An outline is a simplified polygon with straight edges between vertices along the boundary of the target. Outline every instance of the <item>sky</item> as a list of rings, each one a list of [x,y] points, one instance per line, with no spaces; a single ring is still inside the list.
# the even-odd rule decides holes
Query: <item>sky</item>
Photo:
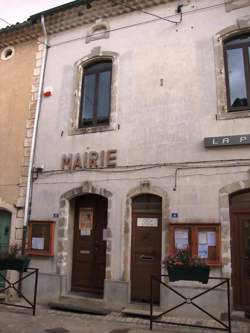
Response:
[[[7,21],[8,23],[13,24],[27,20],[30,16],[34,14],[60,5],[66,3],[73,1],[74,0],[0,0],[0,28],[6,27],[7,25],[3,20]]]

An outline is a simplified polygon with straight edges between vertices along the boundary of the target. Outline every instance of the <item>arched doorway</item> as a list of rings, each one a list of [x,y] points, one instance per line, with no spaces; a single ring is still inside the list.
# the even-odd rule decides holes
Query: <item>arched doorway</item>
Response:
[[[231,194],[229,198],[230,204],[230,220],[231,242],[232,268],[232,280],[234,304],[235,309],[249,311],[250,309],[250,189]]]
[[[73,245],[72,281],[72,290],[98,294],[103,294],[106,265],[106,242],[104,239],[104,230],[107,226],[107,217],[108,199],[102,196],[95,194],[87,194],[77,197],[75,201],[74,236]]]
[[[12,214],[5,210],[0,210],[0,253],[7,252],[9,247],[10,233],[11,215]],[[0,287],[3,287],[4,283],[5,282],[0,279]]]
[[[131,249],[131,301],[150,302],[150,278],[152,274],[160,278],[161,270],[162,224],[162,198],[153,194],[146,193],[135,196],[132,200],[132,226]],[[153,286],[154,303],[160,303],[160,288],[158,284]]]

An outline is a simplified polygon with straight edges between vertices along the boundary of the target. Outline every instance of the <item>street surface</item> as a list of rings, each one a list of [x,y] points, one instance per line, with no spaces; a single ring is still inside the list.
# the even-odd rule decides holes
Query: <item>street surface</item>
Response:
[[[39,306],[37,308],[37,312],[36,316],[32,316],[31,310],[8,307],[0,304],[0,333],[150,333],[149,328],[149,320],[135,317],[129,317],[123,316],[119,313],[113,312],[106,316],[100,316],[58,311]],[[174,326],[158,325],[154,324],[154,328],[153,333],[159,332],[172,333],[215,333],[220,331],[195,328],[187,328]],[[232,333],[250,333],[250,322],[244,322],[238,321],[233,323],[233,328]]]

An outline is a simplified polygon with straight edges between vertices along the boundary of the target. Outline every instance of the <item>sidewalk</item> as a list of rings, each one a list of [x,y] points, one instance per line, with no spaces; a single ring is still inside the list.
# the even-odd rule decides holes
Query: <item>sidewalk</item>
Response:
[[[43,307],[38,306],[36,316],[32,316],[31,310],[14,308],[0,305],[0,333],[149,333],[149,320],[133,317],[127,317],[123,316],[119,313],[113,312],[111,314],[104,316],[100,316],[83,314],[79,314],[48,309]],[[221,331],[219,331],[195,328],[187,328],[174,326],[154,324],[152,333],[160,332],[171,333],[216,333]],[[250,323],[237,321],[232,323],[232,333],[250,333]]]

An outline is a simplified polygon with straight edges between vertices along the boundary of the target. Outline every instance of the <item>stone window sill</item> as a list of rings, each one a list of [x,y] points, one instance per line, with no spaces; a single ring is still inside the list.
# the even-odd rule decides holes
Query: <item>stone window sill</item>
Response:
[[[101,126],[94,126],[79,128],[73,128],[69,130],[69,135],[78,135],[94,133],[100,132],[113,131],[116,129],[115,126],[109,125],[103,125]]]
[[[216,115],[216,119],[219,120],[225,120],[232,119],[245,118],[250,117],[250,110],[245,111],[229,112],[225,112],[217,114]]]

